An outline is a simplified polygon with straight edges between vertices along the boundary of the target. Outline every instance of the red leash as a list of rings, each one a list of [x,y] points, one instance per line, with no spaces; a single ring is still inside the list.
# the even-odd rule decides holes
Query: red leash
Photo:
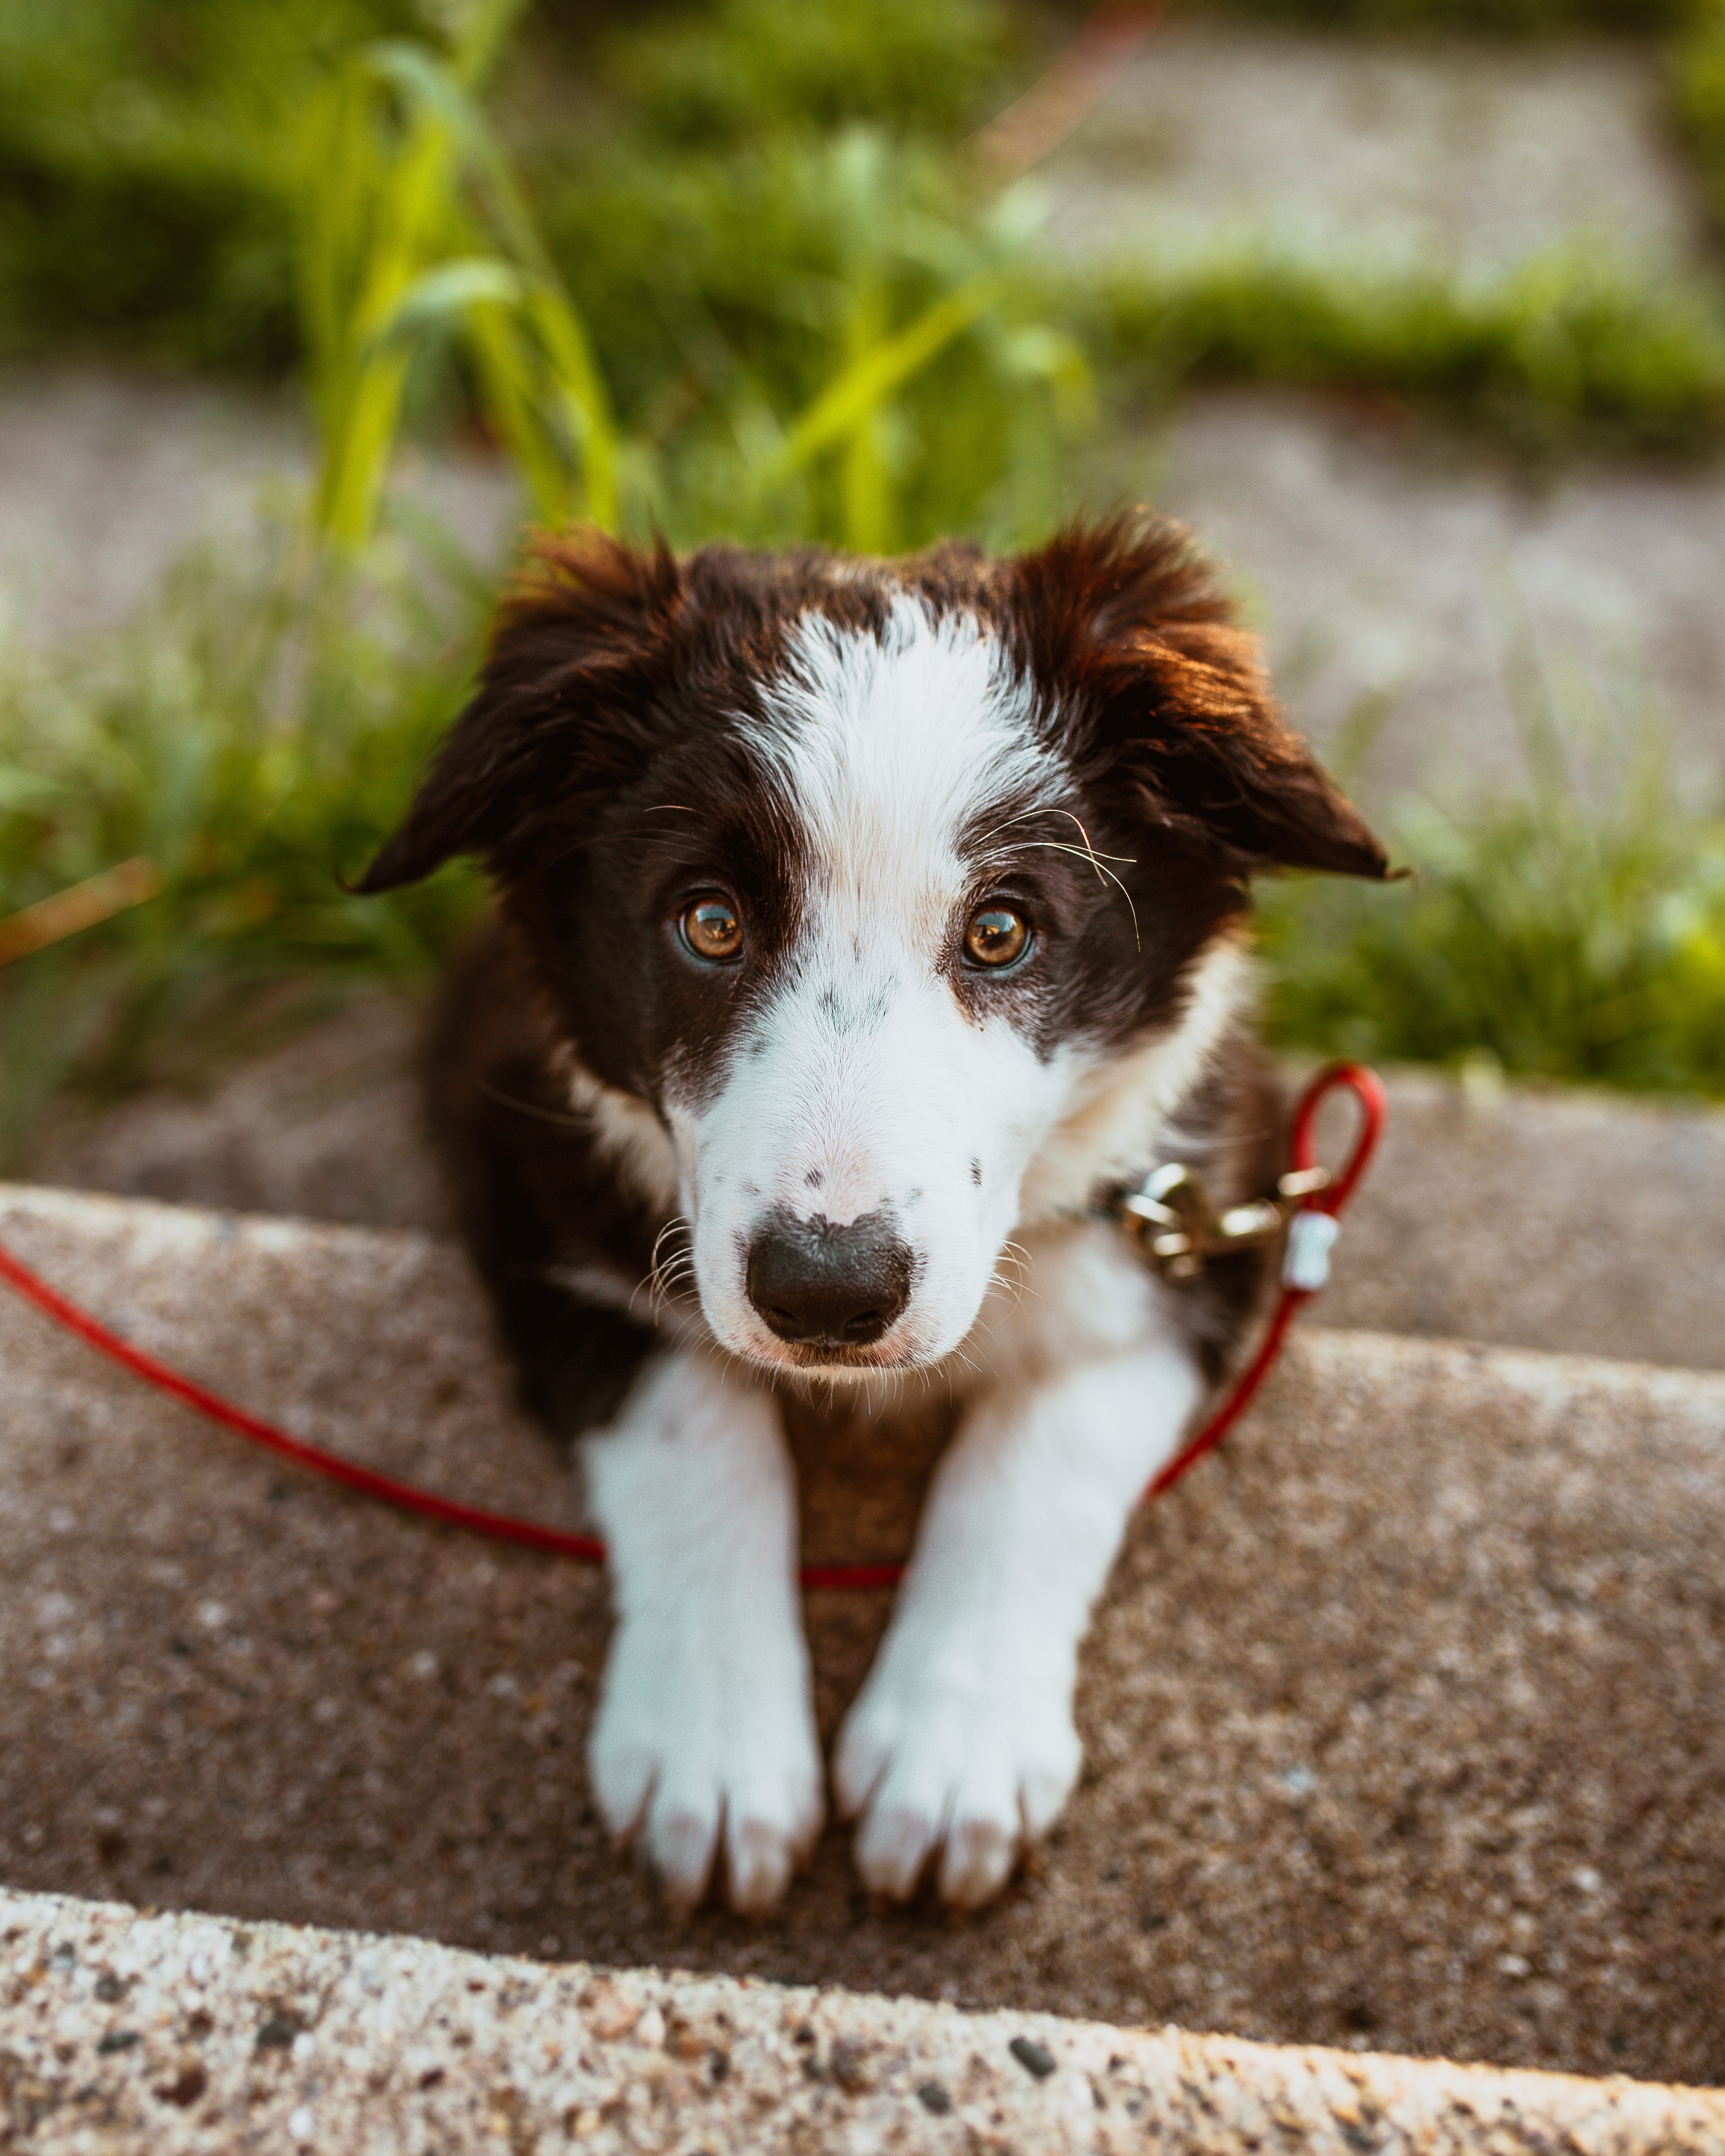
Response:
[[[357,1464],[292,1435],[237,1407],[126,1341],[49,1286],[0,1245],[0,1278],[54,1321],[135,1375],[228,1429],[294,1464],[367,1495],[467,1531],[590,1563],[603,1563],[607,1552],[601,1540],[468,1507]],[[1321,1101],[1333,1090],[1351,1089],[1363,1112],[1353,1154],[1341,1174],[1302,1204],[1290,1226],[1290,1257],[1301,1258],[1301,1241],[1317,1241],[1323,1260],[1333,1228],[1302,1239],[1300,1223],[1316,1215],[1333,1223],[1356,1188],[1381,1134],[1387,1105],[1380,1081],[1364,1067],[1343,1063],[1324,1070],[1309,1086],[1297,1106],[1291,1147],[1296,1171],[1316,1167],[1315,1124]],[[1255,1354],[1218,1410],[1149,1484],[1144,1500],[1163,1492],[1220,1441],[1252,1400],[1275,1360],[1294,1317],[1321,1286],[1315,1264],[1307,1286],[1287,1272],[1268,1328]],[[805,1590],[891,1587],[903,1576],[901,1564],[804,1566],[799,1578]]]

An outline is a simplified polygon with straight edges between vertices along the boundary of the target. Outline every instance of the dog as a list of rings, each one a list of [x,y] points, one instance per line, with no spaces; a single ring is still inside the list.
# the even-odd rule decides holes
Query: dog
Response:
[[[1286,868],[1383,878],[1384,851],[1278,711],[1257,650],[1181,526],[1144,514],[1070,526],[1039,550],[1002,559],[951,542],[898,561],[709,546],[681,557],[582,531],[547,537],[500,611],[475,692],[357,889],[384,892],[468,854],[485,864],[499,913],[448,983],[430,1060],[433,1122],[467,1238],[537,1417],[580,1450],[589,1510],[608,1541],[617,1621],[588,1758],[598,1807],[619,1841],[638,1840],[679,1910],[699,1902],[719,1867],[737,1912],[772,1907],[823,1827],[825,1789],[798,1594],[796,1501],[779,1398],[860,1395],[887,1419],[932,1386],[958,1404],[881,1648],[836,1741],[832,1782],[867,1887],[902,1900],[932,1871],[947,1904],[983,1904],[1061,1810],[1081,1763],[1072,1706],[1078,1649],[1134,1502],[1223,1375],[1270,1276],[1274,1252],[1230,1254],[1186,1284],[1158,1278],[1105,1209],[1161,1163],[1192,1165],[1223,1204],[1272,1193],[1284,1161],[1281,1101],[1250,1029],[1249,879]]]

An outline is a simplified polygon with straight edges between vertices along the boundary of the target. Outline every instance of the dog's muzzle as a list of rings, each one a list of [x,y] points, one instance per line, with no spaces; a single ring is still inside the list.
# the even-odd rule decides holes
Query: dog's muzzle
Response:
[[[885,1212],[875,1212],[843,1226],[819,1218],[804,1222],[785,1212],[772,1216],[750,1245],[745,1281],[749,1299],[768,1328],[781,1340],[817,1348],[860,1348],[876,1342],[890,1330],[908,1303],[913,1269],[912,1254]]]

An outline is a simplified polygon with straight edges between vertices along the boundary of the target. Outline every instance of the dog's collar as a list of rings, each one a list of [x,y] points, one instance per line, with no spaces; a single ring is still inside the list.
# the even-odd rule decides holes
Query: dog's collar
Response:
[[[1275,1195],[1215,1210],[1199,1175],[1183,1164],[1173,1162],[1151,1170],[1136,1184],[1114,1187],[1081,1217],[1111,1221],[1132,1240],[1146,1263],[1168,1281],[1182,1283],[1196,1278],[1212,1258],[1273,1243],[1307,1199],[1328,1187],[1330,1173],[1321,1166],[1291,1170],[1279,1178]]]

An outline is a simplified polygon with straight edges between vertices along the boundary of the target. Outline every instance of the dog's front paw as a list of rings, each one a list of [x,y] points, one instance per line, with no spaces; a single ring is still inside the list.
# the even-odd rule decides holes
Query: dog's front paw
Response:
[[[623,1624],[614,1643],[588,1759],[599,1811],[619,1843],[639,1840],[674,1909],[686,1912],[705,1895],[722,1837],[730,1903],[740,1913],[759,1914],[774,1906],[819,1832],[824,1814],[820,1762],[805,1665],[781,1670],[752,1664],[747,1644],[639,1617]]]
[[[1053,1824],[1076,1781],[1082,1754],[1071,1717],[1070,1678],[1010,1672],[981,1648],[973,1656],[892,1654],[872,1673],[841,1731],[834,1765],[834,1786],[844,1816],[862,1815],[855,1847],[857,1867],[870,1889],[899,1900],[910,1897],[933,1852],[940,1851],[938,1887],[942,1900],[959,1908],[974,1908],[1000,1890],[1023,1849]]]

